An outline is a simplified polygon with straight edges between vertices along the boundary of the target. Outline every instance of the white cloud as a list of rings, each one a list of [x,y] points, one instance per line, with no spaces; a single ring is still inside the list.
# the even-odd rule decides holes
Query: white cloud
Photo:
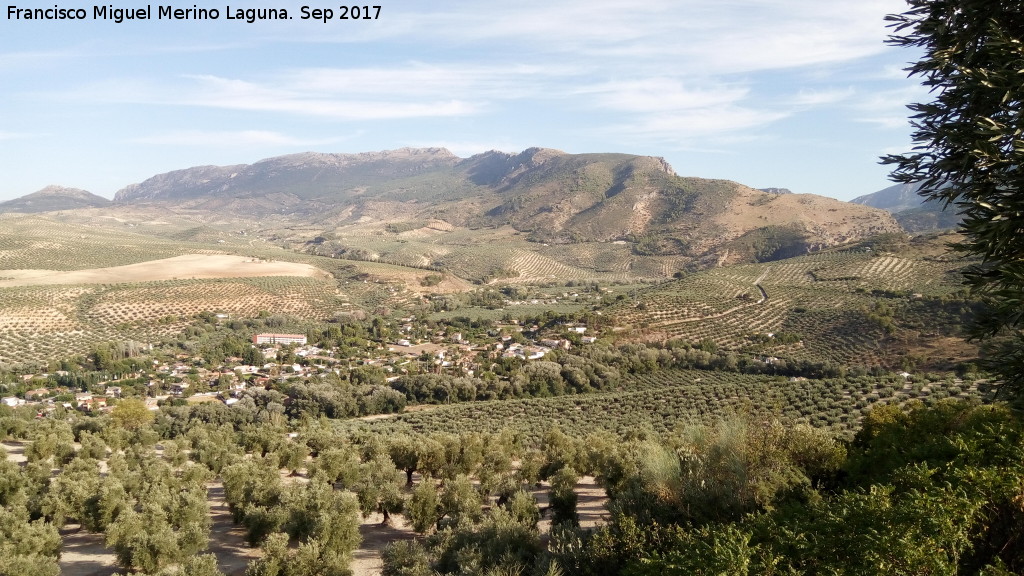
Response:
[[[818,106],[838,103],[847,100],[853,96],[855,92],[852,88],[826,90],[804,89],[800,90],[796,96],[792,98],[790,103],[794,106],[802,107],[809,106]]]
[[[80,57],[80,55],[70,51],[24,51],[20,52],[12,52],[0,53],[0,70],[8,70],[20,68],[29,69],[37,69],[49,66]]]
[[[596,96],[596,105],[629,112],[657,112],[708,108],[741,100],[749,94],[749,88],[741,86],[722,86],[710,85],[692,89],[685,87],[682,81],[676,78],[657,77],[618,82],[612,82],[584,87],[577,91],[580,94]]]
[[[876,125],[884,129],[909,129],[909,117],[912,113],[906,106],[911,103],[931,101],[932,97],[926,88],[918,84],[914,84],[899,88],[880,91],[866,96],[853,104],[856,114],[856,121]]]
[[[202,146],[217,148],[228,147],[264,146],[268,145],[279,146],[317,146],[334,144],[344,140],[343,138],[321,139],[306,139],[293,137],[279,132],[254,130],[229,131],[180,130],[132,139],[134,143],[185,146],[193,147]]]
[[[661,139],[667,139],[685,142],[700,138],[717,138],[736,133],[758,129],[787,117],[789,113],[758,110],[732,105],[720,106],[661,114],[648,115],[635,124],[619,126],[620,131]]]
[[[36,135],[25,133],[10,132],[0,131],[0,141],[5,141],[26,139],[35,137]]]
[[[637,138],[678,143],[708,145],[711,141],[723,142],[728,138],[751,138],[749,132],[777,121],[789,115],[788,111],[768,109],[763,101],[757,109],[744,101],[750,100],[751,86],[719,84],[712,82],[693,82],[698,87],[688,88],[680,79],[657,77],[593,85],[582,88],[579,93],[593,96],[593,106],[625,113],[631,121],[623,123],[618,115],[614,124],[603,129],[607,132],[620,134],[624,138]]]
[[[877,54],[887,49],[884,43],[883,15],[906,8],[900,0],[859,0],[852,2],[809,0],[667,0],[593,2],[581,0],[554,2],[531,0],[525,2],[484,4],[446,4],[447,10],[439,12],[421,11],[415,16],[421,25],[410,32],[413,37],[453,45],[491,43],[506,51],[516,49],[527,55],[570,55],[575,61],[610,66],[668,70],[682,74],[700,73],[724,75],[841,63]]]
[[[574,68],[523,64],[498,65],[464,64],[428,64],[416,62],[392,67],[368,68],[308,68],[285,73],[274,81],[298,91],[329,94],[368,94],[376,97],[393,96],[422,96],[445,97],[454,94],[481,98],[512,99],[538,95],[544,91],[544,87],[549,81],[563,79],[580,71]]]
[[[273,112],[325,117],[341,120],[377,120],[431,117],[464,116],[478,113],[481,104],[453,98],[426,98],[416,94],[407,94],[400,90],[390,94],[348,93],[341,91],[309,90],[278,79],[258,82],[208,75],[182,77],[175,83],[160,83],[141,80],[118,80],[94,84],[65,94],[50,95],[57,100],[88,99],[96,102],[153,105],[191,106],[259,112]]]

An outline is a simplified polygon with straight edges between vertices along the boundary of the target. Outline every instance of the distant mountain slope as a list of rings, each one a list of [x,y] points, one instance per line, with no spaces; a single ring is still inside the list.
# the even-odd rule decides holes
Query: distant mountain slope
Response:
[[[901,211],[893,214],[897,221],[907,232],[916,233],[937,230],[951,230],[957,228],[961,221],[961,217],[956,212],[955,206],[943,210],[937,202],[927,202],[918,207]]]
[[[325,229],[376,224],[381,228],[403,222],[442,221],[457,227],[471,228],[509,226],[537,242],[555,244],[622,241],[633,243],[639,255],[684,257],[718,263],[792,255],[880,233],[899,231],[899,225],[885,212],[818,196],[762,192],[731,181],[678,176],[662,158],[620,154],[571,154],[546,148],[533,148],[514,154],[493,151],[462,159],[443,148],[407,149],[357,154],[305,153],[266,159],[250,165],[192,168],[159,175],[119,191],[115,198],[120,206],[158,206],[254,218],[278,216],[322,224]]]
[[[36,213],[83,208],[105,207],[111,204],[110,200],[80,189],[51,185],[38,191],[16,199],[0,203],[0,213],[14,212],[21,213]]]
[[[116,193],[114,201],[129,203],[148,201],[186,202],[190,200],[209,201],[217,199],[255,199],[270,195],[297,204],[307,201],[323,201],[342,202],[387,184],[454,165],[460,159],[444,149],[406,149],[356,154],[329,154],[308,152],[265,159],[249,165],[195,167],[157,175],[141,183],[128,186]]]
[[[855,198],[850,202],[858,204],[884,209],[890,212],[897,212],[908,209],[916,208],[922,205],[924,199],[917,194],[920,184],[897,184],[876,192]]]
[[[937,202],[927,201],[918,194],[920,184],[897,184],[874,193],[861,196],[852,200],[853,203],[884,209],[890,212],[907,232],[916,233],[934,230],[946,230],[956,228],[961,220],[954,207],[945,209]]]

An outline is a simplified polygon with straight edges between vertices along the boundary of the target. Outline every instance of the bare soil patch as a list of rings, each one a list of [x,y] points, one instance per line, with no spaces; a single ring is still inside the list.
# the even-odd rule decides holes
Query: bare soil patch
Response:
[[[119,283],[128,283],[165,280],[281,276],[326,277],[327,273],[311,265],[289,262],[265,261],[248,257],[220,254],[192,254],[122,266],[71,271],[33,270],[0,270],[0,287],[33,285]]]
[[[393,542],[413,539],[415,534],[402,515],[391,515],[391,525],[382,525],[383,515],[375,513],[364,519],[360,527],[362,541],[358,549],[354,551],[351,567],[354,576],[375,576],[380,575],[383,567],[381,552],[385,546]]]
[[[584,528],[593,528],[606,523],[608,513],[606,506],[608,499],[604,489],[600,486],[592,476],[582,476],[574,487],[578,497],[577,510],[580,526]],[[545,510],[550,504],[549,497],[550,485],[545,481],[540,488],[532,492],[541,510]],[[546,512],[538,525],[541,533],[546,534],[550,532],[551,524],[550,512]]]
[[[7,454],[7,459],[12,462],[19,464],[24,464],[27,460],[24,454],[25,447],[25,443],[2,442],[4,443],[0,443]]]
[[[210,508],[210,515],[212,522],[209,547],[206,553],[213,553],[217,558],[218,566],[220,570],[229,576],[243,575],[249,562],[261,555],[259,548],[249,547],[245,539],[245,529],[233,522],[229,508],[224,498],[224,492],[222,483],[215,483],[210,485],[208,492],[208,501]]]
[[[116,557],[104,544],[105,538],[104,534],[87,532],[76,527],[69,530],[61,530],[62,543],[61,556],[59,563],[61,574],[65,576],[109,576],[117,573]]]

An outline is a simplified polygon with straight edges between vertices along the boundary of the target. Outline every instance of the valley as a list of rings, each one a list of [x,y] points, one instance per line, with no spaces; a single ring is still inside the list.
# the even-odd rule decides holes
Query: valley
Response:
[[[52,187],[0,208],[0,429],[10,461],[0,472],[12,488],[0,498],[22,507],[10,522],[39,543],[10,562],[51,566],[76,574],[111,574],[117,567],[149,574],[277,574],[272,567],[290,563],[310,573],[425,574],[462,554],[490,570],[512,565],[520,573],[602,574],[602,538],[622,546],[623,510],[669,526],[683,514],[707,528],[722,518],[790,521],[765,507],[807,493],[838,494],[864,457],[865,434],[899,413],[977,411],[963,420],[1004,417],[981,407],[998,393],[999,383],[977,366],[983,352],[963,329],[980,305],[963,287],[962,270],[972,263],[947,250],[951,232],[905,233],[888,213],[817,196],[758,191],[733,182],[678,177],[661,159],[617,154],[570,155],[548,149],[460,158],[436,148],[351,155],[305,154],[228,167],[200,167],[164,174],[123,189],[111,203],[95,201],[80,190]],[[299,342],[257,345],[260,336]]]

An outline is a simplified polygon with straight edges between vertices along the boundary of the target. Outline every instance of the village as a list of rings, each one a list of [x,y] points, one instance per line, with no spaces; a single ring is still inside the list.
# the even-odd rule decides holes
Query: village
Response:
[[[307,334],[262,332],[251,335],[250,350],[244,356],[227,357],[225,362],[212,367],[202,356],[183,353],[165,356],[154,354],[150,365],[140,369],[89,382],[65,370],[20,375],[20,380],[0,385],[3,395],[0,404],[10,407],[35,407],[40,418],[58,408],[95,414],[110,411],[122,397],[141,397],[151,411],[165,404],[219,402],[229,406],[237,404],[248,388],[267,389],[290,382],[322,379],[361,367],[381,376],[379,384],[385,385],[411,374],[442,374],[455,377],[474,376],[499,362],[525,362],[542,359],[556,350],[568,350],[597,341],[584,324],[567,322],[543,329],[536,324],[522,325],[515,321],[470,333],[451,326],[432,328],[412,317],[400,318],[387,334],[398,337],[367,341],[367,346],[356,355],[341,352],[338,347],[322,348],[311,343]],[[78,381],[77,385],[66,384],[70,380]]]

